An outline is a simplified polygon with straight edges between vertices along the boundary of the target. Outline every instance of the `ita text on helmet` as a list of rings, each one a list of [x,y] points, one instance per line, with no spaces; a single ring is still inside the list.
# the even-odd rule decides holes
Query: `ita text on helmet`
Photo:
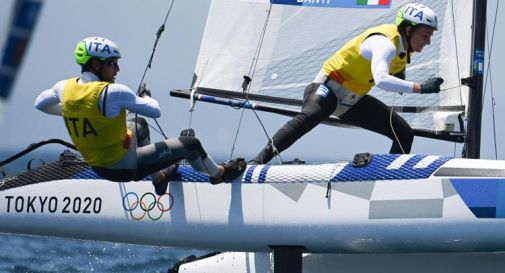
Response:
[[[81,65],[86,65],[89,59],[93,57],[104,61],[111,58],[121,58],[121,54],[118,47],[115,43],[108,39],[100,37],[88,37],[83,39],[78,43],[76,47],[74,56],[77,63]]]
[[[401,8],[397,13],[396,22],[397,25],[401,25],[402,23],[406,23],[412,26],[425,25],[430,27],[436,30],[438,29],[438,22],[437,17],[434,11],[427,7],[421,4],[415,3],[408,3]]]

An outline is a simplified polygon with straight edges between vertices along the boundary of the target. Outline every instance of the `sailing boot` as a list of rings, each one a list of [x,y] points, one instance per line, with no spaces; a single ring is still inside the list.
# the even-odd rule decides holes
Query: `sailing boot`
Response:
[[[179,164],[175,163],[164,169],[160,171],[159,176],[158,174],[155,178],[154,177],[152,182],[155,189],[156,194],[161,196],[162,195],[166,192],[168,185],[169,181],[171,180],[175,180],[177,179],[179,175],[177,171]]]
[[[224,169],[224,173],[221,177],[217,178],[212,177],[208,178],[213,185],[221,183],[226,181],[228,182],[241,175],[245,170],[247,166],[247,163],[244,158],[239,158],[220,164]]]

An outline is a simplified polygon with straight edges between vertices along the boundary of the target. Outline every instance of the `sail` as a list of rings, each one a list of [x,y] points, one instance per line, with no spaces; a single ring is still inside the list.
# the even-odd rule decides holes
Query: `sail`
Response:
[[[7,99],[8,99],[30,40],[44,0],[16,0],[14,1],[3,1],[0,5],[0,122],[3,115]]]
[[[347,41],[372,26],[387,23],[394,23],[398,9],[408,1],[401,0],[382,1],[283,0],[213,0],[210,9],[195,71],[197,91],[223,91],[243,92],[244,75],[252,79],[247,91],[249,100],[262,100],[276,103],[277,107],[299,111],[305,86],[313,80],[326,60]],[[464,122],[469,88],[461,86],[459,79],[470,76],[470,68],[472,0],[451,1],[427,0],[418,2],[424,4],[434,10],[438,16],[440,26],[432,38],[431,45],[424,48],[423,52],[414,54],[406,72],[408,80],[420,82],[432,76],[444,77],[443,92],[436,94],[400,94],[374,88],[370,94],[378,98],[401,114],[414,129],[438,135],[462,136],[464,132]]]

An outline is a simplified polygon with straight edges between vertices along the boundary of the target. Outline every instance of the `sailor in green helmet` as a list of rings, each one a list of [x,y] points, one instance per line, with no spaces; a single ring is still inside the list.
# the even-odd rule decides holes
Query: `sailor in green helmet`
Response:
[[[161,114],[158,102],[152,98],[149,90],[144,88],[139,97],[127,86],[115,82],[115,78],[120,70],[118,62],[122,55],[116,44],[110,40],[99,37],[88,37],[78,43],[75,50],[75,60],[81,67],[82,76],[60,81],[51,88],[43,91],[35,100],[35,107],[45,113],[62,116],[72,141],[88,164],[103,178],[114,181],[122,181],[139,180],[151,174],[156,193],[160,195],[165,193],[170,177],[176,174],[176,162],[186,158],[195,169],[209,175],[211,183],[218,183],[235,178],[243,172],[246,166],[245,161],[240,158],[218,166],[205,151],[197,137],[179,137],[150,144],[148,124],[145,119],[139,118],[127,121],[127,111],[151,118],[158,118]]]
[[[296,141],[332,114],[351,124],[386,136],[393,141],[390,152],[397,154],[410,152],[414,136],[413,131],[408,123],[399,115],[379,100],[368,94],[372,87],[376,86],[382,90],[401,93],[439,93],[443,78],[436,77],[430,78],[422,83],[414,82],[405,80],[405,69],[413,52],[421,52],[431,41],[431,37],[438,26],[437,16],[431,9],[421,4],[409,3],[402,7],[398,12],[396,18],[396,24],[385,24],[370,28],[349,41],[324,63],[318,75],[305,89],[303,106],[301,112],[279,129],[272,139],[258,155],[250,162],[254,164],[266,164],[277,154],[288,148]]]

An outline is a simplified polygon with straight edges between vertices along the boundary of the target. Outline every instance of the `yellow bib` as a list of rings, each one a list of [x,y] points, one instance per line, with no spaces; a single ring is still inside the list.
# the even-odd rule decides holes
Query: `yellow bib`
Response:
[[[363,41],[368,37],[373,34],[379,33],[384,35],[393,42],[397,50],[396,55],[392,61],[389,70],[390,74],[395,74],[404,70],[407,64],[407,60],[406,55],[403,59],[399,57],[400,39],[400,34],[397,29],[397,26],[392,24],[384,24],[367,30],[354,38],[348,42],[341,48],[329,59],[323,64],[323,70],[326,75],[335,80],[346,89],[359,95],[366,95],[375,84],[371,69],[371,62],[364,58],[360,53],[359,49]]]
[[[75,145],[88,164],[99,167],[106,167],[115,163],[124,157],[127,152],[130,145],[132,133],[128,131],[126,125],[126,113],[123,109],[117,118],[106,118],[100,111],[98,106],[100,93],[106,88],[109,83],[96,81],[85,84],[77,84],[78,78],[73,78],[68,80],[64,88],[62,102],[62,112],[65,123],[72,140]]]

